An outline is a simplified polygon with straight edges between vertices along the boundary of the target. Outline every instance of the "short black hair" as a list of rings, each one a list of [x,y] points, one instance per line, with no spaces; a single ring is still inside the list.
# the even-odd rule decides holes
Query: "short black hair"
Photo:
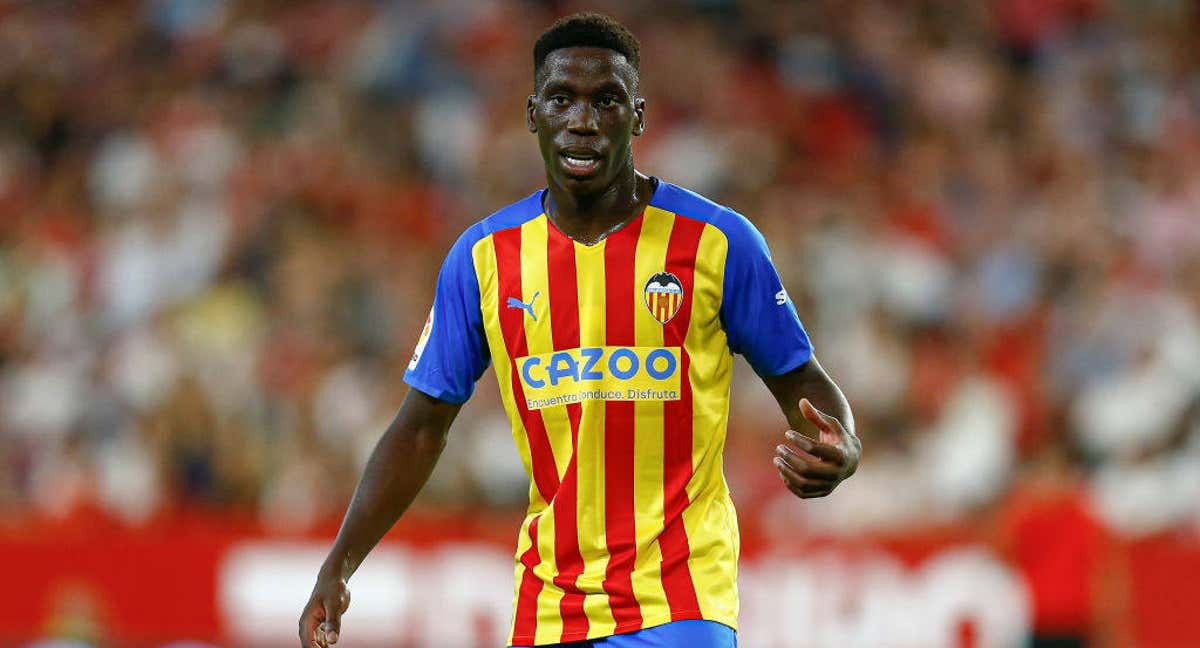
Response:
[[[609,49],[622,54],[636,72],[639,72],[640,56],[640,42],[626,27],[616,20],[606,15],[592,12],[581,12],[561,18],[539,36],[534,46],[533,55],[535,81],[547,56],[554,50],[571,47],[597,47]]]

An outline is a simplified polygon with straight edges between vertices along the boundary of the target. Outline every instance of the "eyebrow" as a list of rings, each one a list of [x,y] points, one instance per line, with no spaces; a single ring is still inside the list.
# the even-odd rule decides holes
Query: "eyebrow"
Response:
[[[613,94],[623,97],[629,97],[631,92],[619,83],[612,81],[607,81],[592,89],[592,94]],[[541,91],[544,95],[560,91],[568,91],[572,93],[577,93],[577,88],[570,85],[568,81],[559,79],[555,80],[549,80],[544,83]]]

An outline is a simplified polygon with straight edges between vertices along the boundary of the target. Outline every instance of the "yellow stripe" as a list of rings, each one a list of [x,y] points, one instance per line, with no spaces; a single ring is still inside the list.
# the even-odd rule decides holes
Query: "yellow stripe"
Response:
[[[531,544],[529,533],[529,527],[537,513],[532,513],[526,515],[521,525],[517,541],[517,547],[514,559],[515,566],[514,571],[514,592],[512,610],[512,617],[508,637],[511,642],[515,629],[516,613],[525,567],[519,558],[530,548]]]
[[[705,225],[699,244],[692,291],[692,310],[685,346],[690,358],[689,379],[692,383],[693,423],[693,443],[692,462],[695,473],[686,488],[690,504],[684,511],[683,519],[689,540],[690,552],[688,563],[704,618],[730,623],[736,622],[738,609],[736,587],[738,539],[739,535],[735,514],[723,473],[723,456],[733,361],[724,330],[719,323],[719,310],[722,298],[723,274],[728,245],[725,235],[711,225]]]
[[[517,448],[528,475],[532,473],[531,452],[523,423],[513,401],[509,355],[500,327],[497,290],[497,262],[492,237],[488,236],[477,242],[471,251],[480,290],[482,318],[503,405],[508,417]],[[548,505],[531,479],[529,496],[530,504],[518,538],[514,568],[514,583],[513,608],[515,611],[524,569],[518,558],[529,549],[528,526],[533,517]],[[509,637],[514,629],[510,626]]]
[[[580,552],[584,563],[584,570],[577,580],[578,587],[585,593],[584,610],[589,622],[589,637],[609,636],[614,632],[615,624],[603,582],[609,559],[606,536],[605,500],[604,401],[586,400],[582,404],[578,449],[580,456],[589,458],[578,463],[577,525]],[[604,259],[605,241],[593,246],[575,245],[581,347],[603,347],[606,343],[606,285]]]
[[[668,606],[661,580],[661,552],[657,540],[664,524],[663,479],[663,452],[664,411],[662,402],[635,402],[634,450],[636,473],[634,482],[635,526],[637,550],[632,581],[633,590],[642,610],[643,617],[648,619],[656,611],[666,611]],[[655,207],[646,207],[635,256],[634,321],[635,343],[639,346],[663,346],[663,326],[642,300],[642,287],[652,275],[665,269],[667,247],[675,215]]]
[[[548,221],[544,214],[521,225],[521,260],[522,302],[533,303],[536,320],[528,315],[523,317],[529,354],[533,355],[554,352],[549,299],[547,245],[548,237]],[[538,599],[536,643],[550,643],[559,641],[563,626],[559,605],[563,592],[551,580],[558,572],[555,560],[554,507],[546,507],[538,521],[538,547],[540,563],[535,571],[544,584]],[[556,465],[557,475],[561,480],[571,456],[570,426],[565,407],[557,406],[540,410]]]

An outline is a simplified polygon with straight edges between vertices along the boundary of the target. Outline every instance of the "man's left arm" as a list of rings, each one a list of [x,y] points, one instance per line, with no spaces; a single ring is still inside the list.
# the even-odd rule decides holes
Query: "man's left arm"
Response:
[[[862,451],[862,445],[855,432],[853,414],[843,393],[814,357],[793,370],[780,375],[763,377],[764,382],[777,401],[791,429],[786,432],[787,442],[777,446],[774,463],[786,485],[797,496],[803,498],[823,497],[856,471]]]
[[[789,489],[798,496],[804,498],[825,496],[856,470],[861,450],[849,405],[841,391],[825,372],[812,353],[812,345],[774,265],[765,238],[746,218],[730,210],[725,210],[713,221],[725,235],[728,244],[722,288],[721,319],[725,329],[730,350],[745,357],[776,398],[793,432],[779,448],[776,465]]]

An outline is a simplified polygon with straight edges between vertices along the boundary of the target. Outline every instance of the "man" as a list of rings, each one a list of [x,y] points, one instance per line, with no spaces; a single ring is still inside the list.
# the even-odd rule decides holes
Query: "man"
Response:
[[[722,469],[733,352],[743,354],[776,397],[792,430],[815,427],[815,439],[789,431],[773,462],[790,491],[802,498],[824,496],[855,470],[861,452],[847,400],[819,365],[758,231],[741,215],[634,169],[630,140],[645,130],[645,102],[638,94],[639,43],[623,26],[604,16],[578,13],[555,23],[534,45],[535,88],[527,103],[527,127],[537,136],[549,187],[495,213],[467,230],[450,251],[438,278],[435,302],[404,379],[413,388],[375,449],[301,619],[299,631],[303,645],[324,648],[336,642],[349,597],[347,582],[364,557],[398,519],[430,475],[455,416],[489,362],[493,363],[518,448],[531,479],[530,505],[518,539],[512,645],[666,646],[719,647],[736,646],[738,526]]]

